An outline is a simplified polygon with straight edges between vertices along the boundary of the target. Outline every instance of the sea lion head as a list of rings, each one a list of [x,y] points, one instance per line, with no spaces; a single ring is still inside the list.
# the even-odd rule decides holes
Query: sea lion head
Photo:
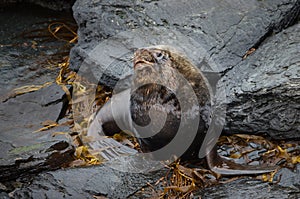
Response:
[[[133,83],[135,88],[137,88],[149,84],[148,89],[155,89],[157,85],[161,85],[165,86],[169,89],[175,93],[180,89],[180,93],[186,85],[187,81],[188,82],[195,92],[199,100],[199,105],[204,105],[207,101],[211,101],[211,92],[206,79],[199,69],[192,63],[184,53],[179,51],[173,47],[169,46],[161,45],[138,49],[134,54],[133,65],[134,63],[134,74]],[[185,81],[178,81],[183,78]]]
[[[148,84],[152,84],[152,85],[156,84],[167,85],[171,89],[176,89],[176,71],[173,67],[173,63],[170,51],[166,48],[152,47],[142,48],[137,50],[134,54],[134,85],[137,87]]]

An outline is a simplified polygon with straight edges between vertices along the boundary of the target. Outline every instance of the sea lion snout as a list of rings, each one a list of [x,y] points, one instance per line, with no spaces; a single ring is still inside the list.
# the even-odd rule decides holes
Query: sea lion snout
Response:
[[[134,69],[135,69],[141,65],[153,65],[155,63],[155,59],[150,51],[146,49],[141,49],[137,50],[134,54]]]

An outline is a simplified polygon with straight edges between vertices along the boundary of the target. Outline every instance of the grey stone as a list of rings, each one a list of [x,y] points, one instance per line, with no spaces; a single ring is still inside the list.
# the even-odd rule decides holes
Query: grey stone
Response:
[[[287,168],[283,168],[278,172],[276,174],[274,178],[274,182],[277,182],[278,180],[278,183],[280,186],[289,188],[294,189],[294,190],[299,192],[300,190],[300,164],[298,164],[294,170],[289,169]]]
[[[138,190],[144,187],[147,182],[152,183],[159,179],[165,171],[160,171],[152,173],[144,174],[127,173],[112,169],[106,166],[92,166],[94,167],[82,168],[77,168],[53,171],[54,172],[49,172],[38,175],[29,186],[21,189],[16,189],[13,193],[13,198],[27,198],[25,197],[37,198],[93,198],[93,196],[104,196],[108,198],[127,198],[132,195]]]
[[[235,181],[214,187],[204,189],[194,196],[200,196],[205,199],[212,198],[231,198],[233,197],[239,199],[250,199],[255,198],[259,199],[270,198],[274,198],[278,199],[285,198],[299,198],[299,193],[293,189],[289,188],[285,188],[275,184],[271,185],[268,183],[262,183],[261,181],[244,178],[245,179],[240,179]]]
[[[121,172],[113,169],[107,165],[84,168],[76,168],[61,170],[40,174],[34,178],[32,182],[24,187],[16,190],[10,194],[15,198],[65,198],[93,198],[93,196],[103,196],[109,198],[139,198],[152,197],[150,195],[152,188],[146,185],[146,183],[154,183],[168,171],[164,170],[142,174]],[[287,177],[283,177],[281,182],[272,184],[248,177],[206,188],[200,189],[193,193],[194,197],[209,198],[233,198],[243,198],[247,199],[256,198],[299,198],[299,188],[298,184],[299,172],[292,172],[286,169],[282,169],[277,175],[291,173]],[[297,185],[291,188],[290,184]],[[141,188],[145,188],[145,191],[141,191]]]
[[[55,170],[64,166],[74,159],[74,149],[68,134],[52,136],[54,132],[69,132],[69,126],[61,126],[40,132],[34,132],[44,126],[45,121],[50,120],[49,123],[58,122],[63,111],[65,99],[64,98],[65,93],[60,86],[54,83],[59,68],[52,68],[43,61],[49,60],[58,50],[64,44],[60,41],[54,41],[44,42],[40,39],[30,39],[20,36],[21,33],[29,29],[36,33],[34,29],[46,30],[48,24],[44,22],[46,17],[48,21],[53,21],[57,15],[53,16],[56,12],[47,10],[40,7],[29,7],[31,8],[16,6],[12,8],[0,8],[0,23],[2,28],[0,32],[0,100],[0,188],[0,192],[8,192],[27,183],[31,176],[34,176],[43,171]],[[20,87],[33,85],[37,86],[42,85],[47,82],[51,84],[33,92],[16,95],[15,89]],[[6,193],[1,193],[0,198],[10,198]],[[48,16],[52,14],[52,18]]]
[[[228,105],[227,114],[227,121],[226,130],[231,133],[239,132],[256,133],[264,133],[269,135],[273,138],[280,139],[299,139],[300,135],[300,81],[300,56],[300,37],[299,33],[300,29],[299,23],[273,36],[266,41],[251,55],[245,60],[238,64],[221,79],[221,83],[226,84]]]
[[[8,194],[4,192],[1,192],[0,190],[0,198],[3,199],[9,199],[10,198]]]
[[[71,67],[76,70],[91,51],[102,41],[123,31],[149,27],[165,27],[169,29],[179,31],[183,34],[193,39],[204,47],[211,58],[220,66],[219,71],[223,71],[236,65],[247,50],[254,46],[263,38],[271,32],[280,30],[294,21],[299,12],[299,4],[296,0],[258,1],[254,0],[248,1],[192,1],[184,2],[168,0],[160,1],[130,1],[110,0],[108,1],[78,1],[73,5],[74,15],[79,27],[78,31],[79,39],[78,45],[71,51]],[[157,36],[161,36],[159,33],[148,38],[147,42],[149,42]],[[168,34],[167,30],[164,34]]]
[[[0,163],[0,181],[3,182],[14,180],[20,177],[28,177],[31,175],[35,175],[41,171],[58,169],[69,162],[73,160],[73,156],[74,150],[72,146],[67,142],[63,140],[60,141],[56,140],[54,141],[50,141],[28,146],[19,147],[12,149],[8,151],[4,154],[1,152],[2,157]]]
[[[0,9],[0,22],[1,26],[0,35],[0,71],[1,75],[0,82],[0,97],[13,89],[23,86],[30,85],[41,85],[47,82],[53,82],[60,69],[49,63],[50,60],[59,58],[59,55],[52,56],[63,52],[61,48],[65,43],[64,41],[52,40],[50,34],[47,34],[47,29],[50,22],[61,21],[61,18],[68,19],[65,23],[72,21],[71,13],[67,12],[58,12],[32,5],[21,5],[23,4]]]
[[[53,84],[35,92],[22,95],[15,98],[9,99],[5,102],[0,104],[1,117],[0,140],[1,145],[0,156],[0,177],[1,181],[5,181],[17,178],[22,175],[26,175],[44,170],[54,169],[58,168],[64,164],[73,160],[74,149],[69,140],[65,135],[58,135],[53,138],[52,133],[58,131],[68,132],[68,126],[63,126],[43,132],[33,132],[43,127],[42,122],[48,120],[57,121],[61,111],[63,104],[61,100],[64,93],[58,85]]]
[[[43,127],[42,123],[46,121],[46,120],[57,121],[61,111],[63,105],[62,98],[64,94],[63,90],[56,84],[53,84],[35,92],[29,93],[19,96],[10,99],[0,104],[0,113],[1,111],[0,119],[1,128],[0,141],[6,142],[13,141],[13,147],[23,146],[24,143],[31,144],[35,144],[42,140],[51,136],[46,134],[40,133],[32,133],[35,131]]]

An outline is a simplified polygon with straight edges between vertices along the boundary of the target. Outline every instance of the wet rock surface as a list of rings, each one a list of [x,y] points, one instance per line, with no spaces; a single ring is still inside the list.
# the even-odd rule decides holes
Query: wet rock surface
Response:
[[[63,105],[62,98],[64,93],[59,86],[53,84],[35,92],[26,94],[9,99],[5,102],[1,103],[1,140],[5,142],[11,140],[15,140],[13,145],[17,147],[22,145],[25,142],[29,142],[29,144],[35,144],[40,142],[47,133],[44,136],[43,133],[32,133],[35,131],[43,127],[42,123],[48,120],[53,121],[57,121],[58,117],[60,114]],[[22,135],[25,135],[29,133],[28,138],[24,137],[21,140]]]
[[[56,52],[63,43],[59,41],[55,42],[54,41],[44,42],[38,39],[30,39],[21,36],[24,31],[34,30],[38,28],[47,28],[47,23],[52,20],[56,20],[61,14],[54,15],[52,11],[46,10],[39,7],[30,7],[36,11],[24,11],[25,7],[6,8],[0,10],[0,22],[2,28],[0,32],[0,80],[1,88],[0,121],[0,181],[6,184],[14,181],[20,178],[26,178],[45,170],[51,170],[60,168],[65,164],[73,160],[74,149],[69,138],[64,135],[53,136],[53,132],[69,132],[69,127],[63,125],[53,129],[41,132],[34,132],[46,125],[43,122],[53,123],[58,121],[64,102],[63,97],[66,93],[54,82],[57,75],[58,69],[45,66],[48,57]],[[38,85],[42,85],[48,82],[48,84],[36,91],[16,94],[15,89],[25,86]],[[13,185],[7,187],[4,185],[0,192],[5,191],[9,192],[14,189]]]
[[[95,196],[103,196],[109,198],[135,198],[158,197],[151,186],[148,186],[147,183],[153,184],[159,179],[168,171],[162,170],[156,172],[140,174],[124,172],[118,170],[112,169],[110,163],[101,166],[97,166],[86,168],[77,168],[53,171],[41,174],[37,176],[28,184],[22,188],[17,189],[9,195],[15,198],[92,198]],[[250,177],[246,177],[222,184],[198,190],[194,195],[195,198],[232,198],[233,195],[236,198],[299,198],[300,194],[299,180],[299,165],[296,171],[292,171],[288,169],[283,169],[277,173],[274,179],[274,183],[263,182]],[[282,179],[278,184],[277,181],[280,177]],[[163,190],[159,187],[156,191]]]
[[[64,164],[73,160],[74,149],[65,135],[60,135],[53,137],[52,133],[57,131],[68,132],[68,127],[60,127],[44,132],[34,132],[43,127],[42,123],[47,120],[55,121],[57,120],[63,105],[61,99],[64,93],[58,85],[52,85],[35,92],[26,94],[9,100],[0,104],[1,116],[1,128],[0,141],[1,145],[0,158],[0,176],[1,181],[5,181],[17,178],[22,175],[32,173],[36,173],[42,170],[54,169],[58,168]]]
[[[294,199],[299,198],[300,194],[299,180],[300,174],[300,167],[299,164],[295,171],[288,169],[283,168],[276,174],[272,183],[267,182],[263,182],[252,177],[242,177],[237,179],[230,182],[222,183],[210,187],[204,188],[194,192],[192,198],[203,198],[207,199],[220,198],[235,198],[240,199],[244,198],[247,199],[256,198],[260,199],[267,198],[290,198]],[[129,198],[138,198],[153,197],[153,189],[152,191],[150,187],[146,187],[143,191],[139,191]],[[226,182],[226,178],[221,180]],[[281,179],[278,184],[279,177]],[[158,195],[154,196],[154,197],[158,197]]]
[[[276,139],[299,139],[300,135],[300,74],[300,47],[300,23],[298,23],[269,38],[251,55],[248,58],[237,65],[224,76],[220,81],[226,85],[228,95],[227,124],[226,129],[232,133],[237,132],[250,132],[265,133]]]
[[[73,5],[74,15],[79,27],[79,43],[71,50],[71,68],[82,73],[94,73],[95,78],[107,85],[113,87],[119,79],[132,73],[132,65],[130,61],[130,56],[135,48],[160,44],[167,44],[175,46],[184,51],[198,67],[206,72],[220,72],[222,79],[221,83],[226,89],[228,111],[225,130],[229,133],[265,133],[273,138],[280,139],[300,138],[299,129],[299,99],[299,60],[296,55],[299,51],[299,30],[298,25],[293,25],[299,20],[300,2],[296,0],[260,1],[191,1],[187,2],[161,1],[141,1],[125,2],[116,0],[114,1],[100,1],[94,2],[78,1]],[[243,61],[244,55],[251,48],[259,49]]]
[[[31,185],[25,188],[15,190],[12,196],[15,198],[57,198],[96,198],[93,196],[104,196],[108,198],[128,198],[136,192],[146,186],[146,183],[153,183],[159,179],[163,174],[162,172],[156,172],[145,174],[138,174],[121,172],[117,170],[112,169],[107,165],[102,166],[97,166],[86,168],[67,169],[44,173],[35,178]]]
[[[195,194],[196,195],[200,194],[202,198],[232,198],[234,195],[234,198],[243,198],[248,199],[255,198],[259,199],[268,198],[299,198],[300,194],[298,189],[289,188],[267,183],[263,183],[258,180],[244,179],[240,179],[233,182],[218,186],[202,190],[201,193]]]
[[[298,165],[294,171],[286,168],[281,169],[275,176],[273,182],[275,183],[262,183],[261,181],[248,178],[241,179],[228,183],[214,187],[204,189],[196,194],[194,195],[200,195],[204,198],[215,198],[217,197],[230,198],[233,196],[236,198],[243,198],[247,199],[256,198],[300,198],[300,165]]]
[[[47,26],[51,23],[49,22],[68,20],[72,19],[71,13],[66,13],[64,14],[32,5],[25,4],[21,4],[13,7],[0,8],[0,12],[1,16],[0,21],[1,26],[0,35],[0,69],[1,73],[0,86],[1,97],[3,96],[12,90],[21,86],[32,85],[40,85],[49,82],[54,82],[59,69],[47,63],[53,54],[60,51],[65,43],[63,41],[51,40],[43,42],[44,38],[38,34],[47,34]],[[42,30],[39,32],[33,32],[37,30]]]
[[[280,186],[292,189],[294,189],[297,194],[298,192],[298,196],[299,198],[300,190],[300,165],[298,164],[294,170],[292,170],[285,168],[281,169],[278,173],[276,173],[274,180],[275,182],[278,181],[278,185],[280,185]]]
[[[299,2],[295,0],[289,1],[241,1],[237,2],[233,1],[203,1],[175,2],[170,0],[158,1],[138,1],[126,2],[116,0],[112,1],[100,1],[91,3],[87,1],[78,1],[73,5],[74,16],[79,26],[79,43],[72,51],[73,69],[79,68],[78,61],[86,58],[86,54],[90,52],[101,41],[115,35],[120,32],[132,29],[136,29],[144,27],[166,27],[172,30],[177,30],[199,42],[207,50],[209,54],[220,66],[219,70],[224,71],[236,65],[241,59],[248,49],[254,46],[267,35],[273,32],[277,32],[295,21],[299,13]],[[148,38],[147,42],[150,43],[155,37],[153,34],[153,38]],[[141,38],[130,38],[137,40]],[[158,33],[156,37],[160,37]]]

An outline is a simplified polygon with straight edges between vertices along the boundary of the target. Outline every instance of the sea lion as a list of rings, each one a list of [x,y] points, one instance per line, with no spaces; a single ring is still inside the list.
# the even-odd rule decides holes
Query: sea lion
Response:
[[[180,154],[181,160],[198,159],[198,154],[205,136],[207,132],[210,121],[211,99],[211,93],[207,81],[202,73],[183,55],[170,47],[164,46],[157,46],[152,47],[139,49],[134,54],[134,74],[131,88],[114,95],[112,99],[105,104],[96,115],[88,130],[88,135],[96,137],[100,134],[112,135],[121,131],[120,129],[132,132],[137,137],[143,152],[154,152],[163,148],[172,142],[177,133],[180,129],[184,129],[181,142],[189,144]],[[271,168],[254,167],[239,165],[220,157],[217,152],[216,147],[211,151],[207,154],[206,158],[209,168],[216,172],[225,175],[248,174],[257,174],[269,172],[275,169]],[[181,143],[170,146],[175,149],[167,151],[177,153],[176,149]],[[192,127],[196,124],[197,130],[195,135],[189,135],[193,131]],[[196,101],[192,98],[196,96]],[[192,93],[189,92],[192,87]]]

